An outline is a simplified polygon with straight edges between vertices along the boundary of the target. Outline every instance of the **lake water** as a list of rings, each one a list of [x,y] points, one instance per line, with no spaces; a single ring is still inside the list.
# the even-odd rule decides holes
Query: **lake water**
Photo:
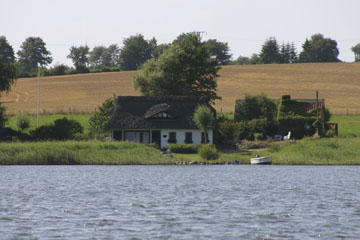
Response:
[[[216,166],[0,166],[0,239],[360,239],[360,167],[324,166],[284,166],[218,165]]]

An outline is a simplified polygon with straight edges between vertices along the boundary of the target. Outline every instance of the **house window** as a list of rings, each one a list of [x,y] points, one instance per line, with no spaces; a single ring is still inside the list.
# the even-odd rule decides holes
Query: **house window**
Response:
[[[205,143],[205,134],[203,131],[201,134],[201,143]],[[206,133],[207,141],[206,143],[209,143],[210,142],[209,139],[208,133]]]
[[[113,133],[113,139],[119,141],[123,140],[122,139],[122,131],[120,130],[114,130]]]
[[[192,132],[186,132],[185,135],[185,141],[183,141],[187,144],[192,144],[193,143],[192,136]]]
[[[169,132],[169,136],[168,143],[176,143],[177,142],[176,137],[176,132]]]
[[[150,142],[150,133],[147,131],[126,131],[124,135],[124,141],[134,142],[143,143],[149,144]]]
[[[171,115],[166,112],[160,112],[156,114],[152,117],[155,118],[172,118],[172,115]]]

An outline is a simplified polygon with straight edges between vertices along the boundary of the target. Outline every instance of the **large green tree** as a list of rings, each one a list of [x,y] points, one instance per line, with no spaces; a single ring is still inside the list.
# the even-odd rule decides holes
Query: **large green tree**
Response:
[[[77,47],[73,46],[70,48],[70,52],[67,58],[71,59],[75,67],[77,72],[81,73],[88,72],[89,56],[89,48],[86,44],[85,46],[81,46]]]
[[[353,51],[355,56],[355,62],[360,62],[360,43],[351,48],[351,51]]]
[[[310,40],[306,39],[305,43],[303,45],[303,50],[300,54],[300,62],[339,62],[340,60],[338,59],[339,51],[337,47],[337,43],[336,41],[329,38],[324,38],[323,34],[315,34],[311,36]]]
[[[20,64],[22,72],[26,74],[30,74],[36,72],[37,68],[41,66],[45,66],[51,63],[53,59],[52,59],[50,51],[47,50],[45,42],[39,37],[28,37],[22,44],[19,51],[17,52],[19,64]]]
[[[93,48],[89,55],[89,62],[91,66],[95,68],[99,68],[103,66],[108,67],[118,67],[119,65],[119,60],[120,50],[117,46],[116,44],[113,44],[108,47],[101,46],[97,46]]]
[[[0,36],[0,62],[4,63],[13,62],[15,61],[14,51],[12,47],[8,42],[5,36]]]
[[[235,106],[234,121],[249,121],[255,119],[261,118],[265,118],[269,121],[273,121],[275,119],[277,111],[277,107],[274,101],[265,94],[263,93],[254,96],[247,94],[245,95],[245,99],[238,100],[235,102]]]
[[[201,39],[200,35],[195,33],[181,34],[165,52],[157,59],[151,59],[145,64],[141,73],[134,76],[134,88],[139,89],[142,94],[148,96],[179,95],[209,96],[212,100],[221,98],[216,94],[217,86],[216,78],[218,77],[219,68],[217,61],[211,61],[209,49]]]
[[[280,50],[279,46],[275,37],[270,37],[270,38],[266,40],[262,47],[260,54],[259,53],[260,62],[264,64],[276,63],[280,63],[281,59]]]
[[[230,63],[232,55],[229,52],[230,50],[227,42],[220,42],[215,39],[208,39],[205,44],[209,49],[210,53],[212,56],[216,56],[216,60],[218,61],[220,65],[226,65]]]
[[[14,84],[16,79],[17,71],[15,63],[14,64],[15,59],[14,52],[12,47],[4,36],[1,36],[0,39],[0,96],[3,91],[9,92],[11,88],[12,84]],[[1,106],[1,101],[0,104],[0,127],[3,127],[5,123],[7,120],[5,116],[5,108]]]
[[[142,65],[149,59],[153,57],[154,50],[157,44],[155,38],[149,40],[145,40],[143,35],[139,34],[125,39],[123,42],[123,47],[120,54],[120,65],[123,70],[136,70]]]

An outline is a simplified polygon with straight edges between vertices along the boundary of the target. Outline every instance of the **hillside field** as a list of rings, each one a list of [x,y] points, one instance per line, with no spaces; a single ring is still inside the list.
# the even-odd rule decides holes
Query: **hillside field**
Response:
[[[278,64],[235,66],[224,66],[219,73],[218,86],[218,95],[222,97],[222,101],[217,101],[215,107],[219,111],[232,112],[234,107],[234,99],[243,98],[246,93],[253,94],[265,93],[272,98],[278,98],[282,95],[289,94],[294,98],[315,98],[315,91],[319,89],[319,98],[325,98],[326,105],[333,114],[360,114],[360,63],[315,63],[313,64]],[[124,96],[141,94],[133,90],[132,78],[136,71],[88,74],[41,77],[40,84],[41,91],[40,98],[40,105],[41,113],[78,112],[91,112],[106,99],[114,94]],[[38,78],[20,78],[9,94],[2,93],[1,103],[7,108],[7,114],[16,114],[20,112],[25,112],[31,114],[36,113],[37,109],[38,89]]]

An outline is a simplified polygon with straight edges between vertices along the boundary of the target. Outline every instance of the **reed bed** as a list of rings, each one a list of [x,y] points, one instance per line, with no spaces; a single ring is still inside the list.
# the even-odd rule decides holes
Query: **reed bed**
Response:
[[[261,154],[271,155],[273,159],[273,164],[286,165],[360,165],[360,137],[354,138],[329,138],[312,140],[314,139],[306,139],[298,141],[294,144],[289,143],[279,148],[274,147]]]
[[[0,143],[0,165],[74,165],[78,164],[83,165],[155,165],[160,164],[164,165],[173,164],[175,162],[168,157],[162,155],[160,151],[154,148],[142,144],[125,142],[82,142],[69,141],[65,142],[42,142],[20,143]]]

